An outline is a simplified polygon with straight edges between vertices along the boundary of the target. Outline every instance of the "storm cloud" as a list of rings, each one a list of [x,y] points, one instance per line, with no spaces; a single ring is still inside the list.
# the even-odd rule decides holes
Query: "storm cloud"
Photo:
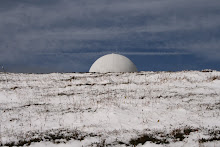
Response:
[[[120,52],[126,55],[164,55],[162,56],[181,54],[191,54],[196,57],[198,57],[207,62],[214,62],[218,63],[220,60],[220,18],[220,0],[214,0],[139,0],[135,1],[131,0],[95,0],[91,1],[85,0],[21,0],[17,1],[11,0],[2,0],[0,7],[0,64],[8,65],[9,70],[14,71],[35,72],[39,71],[46,72],[52,72],[87,71],[91,63],[98,57],[104,54],[112,52]]]

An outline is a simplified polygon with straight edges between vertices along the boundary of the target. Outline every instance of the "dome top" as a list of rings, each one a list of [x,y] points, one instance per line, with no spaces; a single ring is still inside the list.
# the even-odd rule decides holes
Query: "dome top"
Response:
[[[96,60],[91,67],[89,71],[90,72],[97,72],[101,73],[114,72],[137,72],[137,68],[136,67],[132,61],[126,57],[118,54],[109,54],[104,56],[103,56]]]

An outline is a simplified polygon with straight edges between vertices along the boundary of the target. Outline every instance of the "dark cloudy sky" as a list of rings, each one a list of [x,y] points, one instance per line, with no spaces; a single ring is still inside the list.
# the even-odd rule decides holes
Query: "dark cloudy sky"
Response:
[[[139,70],[152,71],[170,71],[211,69],[220,70],[220,0],[0,0],[0,65],[3,65],[6,71],[11,72],[36,72],[40,73],[51,72],[87,72],[94,61],[101,56],[109,53],[116,52],[124,55],[130,58],[137,66]]]

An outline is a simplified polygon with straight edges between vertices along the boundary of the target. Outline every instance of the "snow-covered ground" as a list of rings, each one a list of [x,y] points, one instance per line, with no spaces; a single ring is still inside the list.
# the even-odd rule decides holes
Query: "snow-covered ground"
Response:
[[[47,146],[62,146],[66,147],[75,146],[159,146],[211,146],[220,146],[220,72],[215,71],[211,72],[186,71],[180,72],[150,72],[128,73],[109,73],[105,74],[85,73],[74,73],[28,74],[0,73],[0,144],[6,146]]]

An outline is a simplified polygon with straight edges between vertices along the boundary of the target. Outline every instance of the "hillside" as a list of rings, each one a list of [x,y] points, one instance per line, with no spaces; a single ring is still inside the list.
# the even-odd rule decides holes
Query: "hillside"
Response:
[[[186,71],[180,72],[150,72],[128,73],[109,73],[105,74],[85,73],[72,73],[30,74],[0,73],[0,144],[7,146],[21,146],[23,145],[38,146],[137,146],[220,146],[220,72],[215,71],[211,72]]]

